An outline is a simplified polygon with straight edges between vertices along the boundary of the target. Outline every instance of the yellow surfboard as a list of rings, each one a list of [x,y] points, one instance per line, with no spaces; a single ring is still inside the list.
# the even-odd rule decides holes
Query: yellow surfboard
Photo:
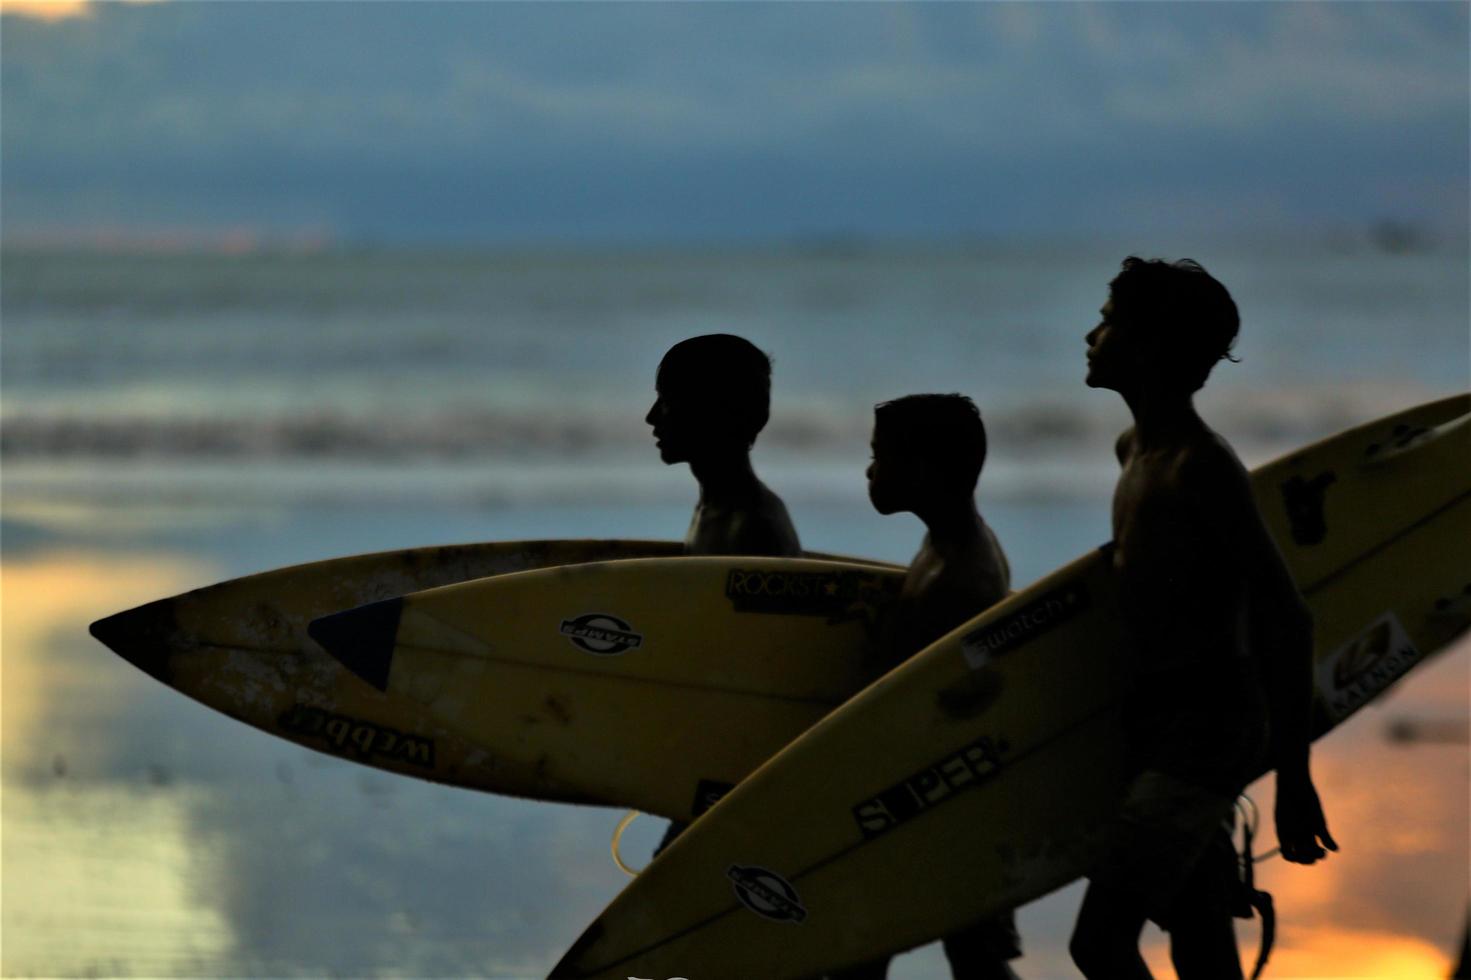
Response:
[[[92,634],[131,663],[184,694],[254,727],[313,749],[386,770],[463,787],[546,800],[605,802],[545,778],[537,769],[488,752],[443,727],[418,702],[388,696],[360,682],[309,638],[305,629],[312,618],[384,598],[488,576],[566,564],[643,557],[674,558],[683,552],[679,542],[627,540],[548,540],[417,548],[321,561],[243,577],[154,602],[92,623]]]
[[[557,791],[683,820],[700,813],[767,758],[878,675],[865,658],[884,608],[899,593],[903,572],[871,565],[795,559],[694,558],[640,559],[557,567],[448,586],[320,618],[308,628],[319,644],[392,699],[419,702],[436,722],[481,747],[508,766],[530,770]]]
[[[1062,886],[1086,871],[1091,834],[1115,808],[1125,779],[1119,706],[1129,678],[1127,648],[1108,562],[1101,550],[1083,557],[957,629],[861,692],[757,769],[646,869],[586,931],[553,971],[553,977],[807,977],[917,945]],[[1315,617],[1316,734],[1344,720],[1471,623],[1471,398],[1463,396],[1419,407],[1310,446],[1252,473],[1257,500]],[[987,703],[980,710],[953,711],[957,696]]]

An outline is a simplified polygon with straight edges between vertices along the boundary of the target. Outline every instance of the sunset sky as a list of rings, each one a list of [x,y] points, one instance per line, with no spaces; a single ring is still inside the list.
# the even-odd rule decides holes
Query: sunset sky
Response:
[[[1438,3],[1293,4],[591,5],[380,3],[75,4],[7,5],[3,38],[4,206],[8,241],[101,232],[183,234],[205,230],[379,241],[610,241],[767,239],[794,236],[1091,236],[1102,229],[1207,228],[1214,233],[1336,231],[1384,219],[1421,223],[1440,235],[1463,236],[1468,219],[1467,5]]]

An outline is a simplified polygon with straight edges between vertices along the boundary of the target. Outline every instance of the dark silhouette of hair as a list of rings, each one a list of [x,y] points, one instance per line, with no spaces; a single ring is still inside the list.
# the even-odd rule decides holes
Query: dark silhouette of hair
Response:
[[[970,398],[959,394],[914,394],[875,405],[875,431],[880,437],[894,440],[906,456],[925,459],[951,479],[955,488],[967,492],[973,491],[986,458],[987,437],[979,410]]]
[[[709,426],[719,434],[727,434],[749,448],[769,419],[771,358],[744,338],[727,334],[711,334],[686,339],[673,346],[664,356],[657,371],[656,384],[660,391],[692,407],[707,418]]]
[[[1178,363],[1182,379],[1192,391],[1201,388],[1218,360],[1236,360],[1231,354],[1239,328],[1238,308],[1226,288],[1194,260],[1182,259],[1173,263],[1130,256],[1122,261],[1122,270],[1109,285],[1117,315],[1144,332],[1150,343],[1165,351],[1172,362]]]

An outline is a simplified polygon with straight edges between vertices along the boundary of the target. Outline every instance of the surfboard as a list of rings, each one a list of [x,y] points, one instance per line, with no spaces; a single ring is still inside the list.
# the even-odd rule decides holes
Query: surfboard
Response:
[[[679,542],[639,540],[540,540],[416,548],[314,562],[242,577],[147,604],[92,623],[91,634],[132,664],[191,698],[273,735],[325,753],[400,774],[490,792],[568,802],[601,802],[511,760],[487,751],[442,726],[416,702],[387,695],[361,682],[311,640],[305,628],[314,617],[373,601],[456,582],[550,566],[639,557],[674,558],[683,552]]]
[[[767,761],[681,836],[612,902],[552,970],[552,977],[808,977],[917,945],[1061,887],[1087,871],[1097,832],[1116,807],[1126,778],[1119,706],[1129,681],[1128,648],[1105,547],[1070,564],[954,631],[872,684]],[[1425,405],[1330,438],[1254,471],[1252,483],[1260,508],[1313,612],[1315,623],[1315,734],[1341,723],[1471,623],[1471,398],[1463,396]]]
[[[901,570],[839,562],[790,559],[689,557],[676,559],[641,559],[562,566],[452,585],[323,617],[308,627],[314,640],[388,697],[422,704],[431,718],[509,765],[582,797],[682,820],[697,815],[777,750],[878,675],[863,655],[904,578]]]

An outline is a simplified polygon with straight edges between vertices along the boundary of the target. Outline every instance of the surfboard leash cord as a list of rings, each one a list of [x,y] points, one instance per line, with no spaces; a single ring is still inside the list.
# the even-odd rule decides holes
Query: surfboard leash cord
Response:
[[[1254,877],[1255,865],[1281,853],[1280,845],[1258,857],[1252,855],[1253,840],[1260,821],[1259,809],[1252,798],[1243,791],[1234,803],[1242,818],[1242,846],[1238,859],[1238,872],[1240,891],[1237,906],[1233,911],[1235,917],[1250,919],[1254,912],[1262,917],[1261,936],[1257,958],[1250,979],[1259,980],[1268,960],[1275,941],[1276,921],[1273,897],[1269,892],[1256,888]]]
[[[1249,794],[1241,793],[1236,800],[1236,809],[1241,812],[1244,826],[1249,826],[1252,838],[1256,834],[1260,819],[1259,809]],[[1280,855],[1281,851],[1280,845],[1253,857],[1250,852],[1249,837],[1248,842],[1243,849],[1243,858],[1249,859],[1254,863],[1259,864]]]
[[[626,830],[642,812],[635,810],[629,810],[619,821],[614,830],[610,844],[611,854],[616,865],[628,876],[635,877],[640,873],[642,869],[634,869],[625,863],[620,852],[621,838]]]

